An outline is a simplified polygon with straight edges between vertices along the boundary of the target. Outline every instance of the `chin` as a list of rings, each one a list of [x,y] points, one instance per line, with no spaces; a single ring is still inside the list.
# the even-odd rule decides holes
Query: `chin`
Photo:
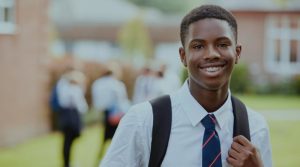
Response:
[[[196,79],[193,77],[192,76],[189,80],[191,81],[194,86],[199,87],[201,89],[211,91],[216,91],[224,89],[228,89],[228,80],[224,80],[224,78],[222,79],[218,77],[216,78],[211,78],[199,77]]]
[[[227,85],[229,84],[225,84],[228,82],[206,82],[204,83],[203,84],[204,88],[207,90],[212,91],[216,91],[224,89],[228,89]]]

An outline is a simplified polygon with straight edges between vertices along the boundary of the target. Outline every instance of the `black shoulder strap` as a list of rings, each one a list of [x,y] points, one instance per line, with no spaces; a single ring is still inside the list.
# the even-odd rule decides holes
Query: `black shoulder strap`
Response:
[[[149,163],[149,167],[160,167],[165,155],[168,145],[171,129],[172,116],[170,95],[165,95],[160,97],[159,97],[152,100],[150,102],[152,106],[153,116],[153,124],[152,137],[151,150]]]
[[[233,137],[238,135],[242,135],[246,137],[250,142],[251,140],[249,126],[248,116],[246,107],[245,106],[240,100],[233,96],[231,96],[233,109],[234,119],[234,126]]]

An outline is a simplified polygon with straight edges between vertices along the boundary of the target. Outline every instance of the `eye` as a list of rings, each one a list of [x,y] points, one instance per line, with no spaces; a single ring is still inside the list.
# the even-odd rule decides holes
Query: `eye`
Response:
[[[222,48],[227,48],[229,45],[225,43],[221,43],[217,45],[217,47]]]
[[[200,49],[204,48],[204,45],[200,44],[196,44],[191,47],[194,49]]]

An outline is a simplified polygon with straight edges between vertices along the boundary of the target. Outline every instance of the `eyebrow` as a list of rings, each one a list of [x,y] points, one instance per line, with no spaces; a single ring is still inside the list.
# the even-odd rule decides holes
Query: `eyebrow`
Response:
[[[197,39],[193,39],[188,43],[190,44],[196,42],[205,42],[205,40],[196,38]]]
[[[214,41],[221,41],[225,40],[231,42],[229,43],[233,43],[233,41],[229,38],[225,36],[221,36],[223,37],[219,37]],[[202,42],[200,43],[206,42],[206,40],[199,38],[195,38],[197,39],[193,39],[189,42],[188,43],[190,44],[196,42]]]
[[[217,37],[217,41],[223,40],[227,40],[231,42],[232,40],[230,38],[226,37],[219,37],[218,39]]]

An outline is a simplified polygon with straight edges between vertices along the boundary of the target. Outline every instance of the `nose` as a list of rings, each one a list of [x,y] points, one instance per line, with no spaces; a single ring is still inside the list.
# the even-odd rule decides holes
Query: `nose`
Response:
[[[204,55],[206,55],[205,59],[215,59],[220,58],[220,55],[216,48],[214,46],[210,45],[207,50],[207,54]]]

